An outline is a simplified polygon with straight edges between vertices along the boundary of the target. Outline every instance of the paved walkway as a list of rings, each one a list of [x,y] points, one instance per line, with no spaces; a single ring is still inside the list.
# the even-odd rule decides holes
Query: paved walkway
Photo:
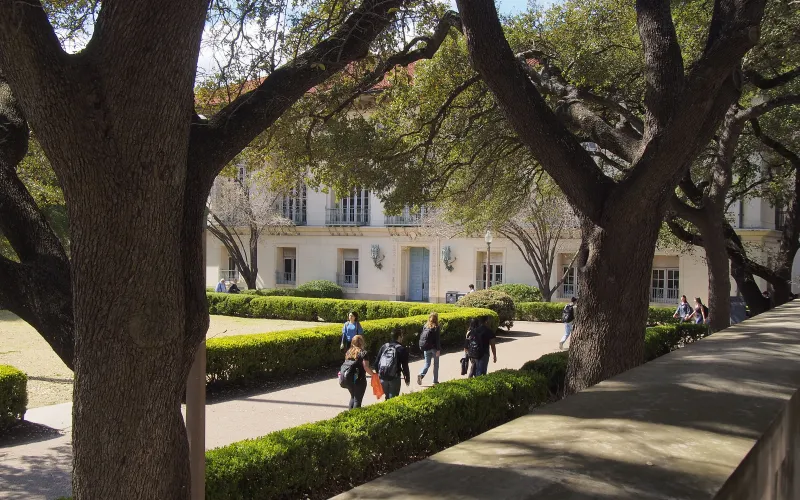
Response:
[[[207,405],[206,424],[206,444],[208,449],[267,434],[273,431],[330,418],[347,409],[348,393],[339,387],[333,373],[330,379],[301,386],[254,395],[250,397]],[[0,499],[52,500],[60,496],[70,494],[71,452],[71,403],[31,409],[26,415],[26,420],[60,430],[61,434],[51,439],[12,447],[0,448]],[[551,323],[517,322],[513,332],[502,333],[497,346],[498,362],[489,366],[490,372],[502,368],[518,368],[525,362],[557,349],[557,343],[563,332],[563,325]],[[460,351],[443,355],[440,361],[440,382],[460,378]],[[417,386],[415,378],[424,363],[420,360],[411,363],[412,381],[409,387],[403,386],[402,392],[414,392],[425,389],[432,381],[432,371],[424,380],[422,386]],[[370,404],[377,402],[369,387],[363,403]]]

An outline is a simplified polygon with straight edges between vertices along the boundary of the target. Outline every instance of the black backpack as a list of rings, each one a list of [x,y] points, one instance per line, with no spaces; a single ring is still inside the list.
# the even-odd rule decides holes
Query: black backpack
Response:
[[[573,321],[574,319],[574,308],[572,304],[567,304],[564,308],[564,309],[562,313],[562,321],[565,323],[569,323]]]
[[[348,360],[350,359],[344,361],[344,362],[341,366],[339,374],[339,383],[341,388],[353,388],[358,377],[358,371],[357,364],[358,360]]]
[[[477,359],[481,358],[483,354],[483,350],[481,340],[479,335],[479,331],[470,331],[467,335],[467,353],[468,357],[472,358]]]
[[[420,336],[419,345],[420,349],[423,351],[429,350],[435,348],[435,342],[433,342],[431,338],[432,337],[431,332],[433,331],[426,326],[424,326]]]
[[[384,347],[378,362],[378,373],[381,378],[386,378],[391,379],[396,377],[398,373],[398,364],[399,362],[397,354],[397,344],[387,343]]]
[[[706,318],[710,317],[709,316],[709,310],[707,306],[702,304],[703,312]]]

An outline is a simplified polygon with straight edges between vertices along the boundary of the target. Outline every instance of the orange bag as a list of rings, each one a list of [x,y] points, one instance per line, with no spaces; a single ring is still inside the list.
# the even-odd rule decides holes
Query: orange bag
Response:
[[[384,394],[383,388],[379,378],[376,374],[371,377],[371,383],[373,392],[377,399],[380,399]]]

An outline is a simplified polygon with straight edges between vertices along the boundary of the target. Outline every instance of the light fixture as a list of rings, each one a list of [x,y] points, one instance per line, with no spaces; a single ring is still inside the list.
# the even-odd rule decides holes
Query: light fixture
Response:
[[[382,262],[385,256],[380,255],[380,248],[378,244],[372,244],[371,247],[371,257],[376,268],[382,269]]]
[[[491,285],[490,274],[490,252],[491,245],[493,238],[491,231],[487,229],[485,235],[484,240],[487,245],[486,264],[486,269],[485,278],[484,289],[489,289]]]
[[[452,265],[453,262],[455,262],[456,258],[451,258],[451,246],[444,246],[441,250],[441,259],[446,269],[450,272],[452,272],[454,268]]]

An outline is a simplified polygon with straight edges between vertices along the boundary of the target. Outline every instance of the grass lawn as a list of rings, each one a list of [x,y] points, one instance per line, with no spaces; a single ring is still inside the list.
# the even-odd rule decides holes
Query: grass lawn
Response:
[[[25,372],[29,376],[28,386],[29,408],[44,406],[72,401],[72,373],[36,331],[32,327],[12,313],[2,310],[0,316],[0,364],[12,365]],[[312,326],[321,326],[326,324],[296,321],[242,318],[222,316],[212,316],[207,338],[305,328]]]

